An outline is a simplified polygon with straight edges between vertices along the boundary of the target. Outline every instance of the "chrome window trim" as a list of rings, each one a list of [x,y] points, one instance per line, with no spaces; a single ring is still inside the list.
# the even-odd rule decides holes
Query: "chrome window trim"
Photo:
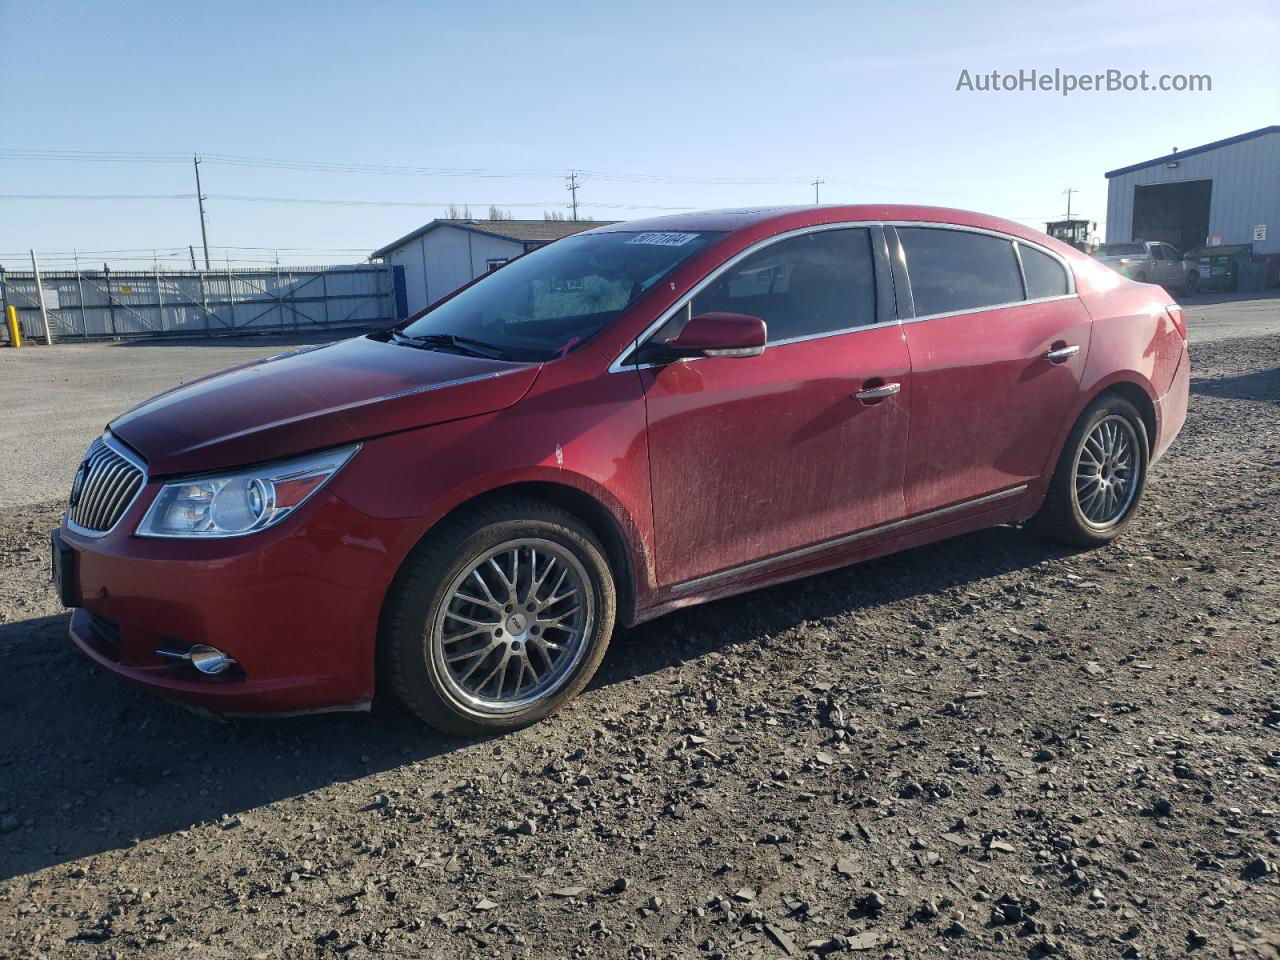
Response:
[[[1035,241],[1031,241],[1009,234],[987,228],[931,221],[899,221],[889,220],[883,222],[883,226],[945,229],[986,235],[1017,243],[1023,243],[1044,253],[1056,260],[1066,272],[1068,283],[1068,296],[1077,294],[1074,274],[1065,258],[1061,255]],[[949,313],[975,312],[979,310],[994,309],[1001,305],[992,305]]]
[[[967,509],[1007,499],[1025,492],[1029,484],[1021,484],[1016,486],[913,516],[886,523],[832,539],[792,550],[775,556],[754,561],[672,585],[671,590],[681,592],[721,580],[747,575],[758,569],[763,569],[856,542],[870,537],[941,517]]]
[[[112,533],[129,512],[146,487],[149,479],[146,462],[139,456],[116,439],[108,429],[99,437],[105,446],[139,470],[142,476],[142,480],[133,496],[123,508],[116,520],[108,529],[101,531],[90,530],[74,522],[71,517],[72,512],[70,502],[64,512],[64,521],[68,529],[82,536],[95,539],[103,538]],[[84,457],[77,467],[77,474],[84,461]]]
[[[820,224],[797,228],[764,238],[748,246],[714,269],[661,314],[618,353],[607,369],[607,373],[623,373],[671,365],[667,364],[623,364],[623,360],[645,342],[702,291],[722,274],[747,257],[775,243],[807,234],[839,229],[882,227],[915,227],[947,229],[993,236],[1010,242],[1014,247],[1014,254],[1021,273],[1022,267],[1016,245],[1023,243],[1053,258],[1067,274],[1068,293],[1045,298],[1028,299],[959,310],[884,321],[766,343],[766,348],[845,335],[873,329],[1005,308],[1074,298],[1078,296],[1074,274],[1064,257],[1038,243],[991,229],[932,221],[886,220],[862,220]],[[703,359],[695,357],[676,362],[688,363]]]
[[[620,373],[653,368],[670,364],[622,364],[622,360],[641,345],[691,301],[699,293],[727,271],[747,257],[776,243],[799,236],[839,229],[866,228],[878,225],[880,221],[844,221],[835,223],[812,225],[783,232],[758,240],[719,265],[692,287],[627,345],[615,358],[608,368],[608,373]],[[813,339],[838,335],[838,331],[808,336],[803,339]],[[780,344],[782,340],[766,344],[766,348]],[[685,363],[703,358],[687,358]],[[865,329],[868,324],[851,329]]]

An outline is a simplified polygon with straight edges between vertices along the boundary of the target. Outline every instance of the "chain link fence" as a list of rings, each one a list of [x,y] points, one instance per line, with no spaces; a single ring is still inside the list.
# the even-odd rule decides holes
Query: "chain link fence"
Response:
[[[7,304],[16,307],[24,340],[45,341],[45,316],[54,342],[166,336],[233,336],[254,333],[282,333],[390,326],[404,315],[403,269],[381,264],[348,265],[211,270],[175,270],[158,267],[146,270],[51,270],[29,271],[0,270],[0,315]]]

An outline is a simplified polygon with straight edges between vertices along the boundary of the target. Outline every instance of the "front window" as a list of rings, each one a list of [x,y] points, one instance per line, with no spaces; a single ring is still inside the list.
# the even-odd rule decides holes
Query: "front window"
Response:
[[[666,233],[613,231],[570,236],[534,251],[510,263],[437,306],[399,332],[409,338],[450,336],[491,347],[505,359],[543,361],[564,355],[612,323],[621,312],[673,270],[723,234],[714,232],[674,232]]]

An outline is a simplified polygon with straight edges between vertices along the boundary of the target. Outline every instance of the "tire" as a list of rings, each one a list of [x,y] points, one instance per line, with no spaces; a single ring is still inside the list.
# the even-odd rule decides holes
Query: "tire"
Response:
[[[1133,278],[1136,282],[1145,283],[1147,282],[1147,276],[1145,272],[1138,272]]]
[[[410,712],[444,733],[465,736],[491,735],[519,729],[548,716],[586,687],[604,655],[616,620],[616,589],[604,549],[591,531],[572,514],[539,500],[518,499],[480,508],[445,522],[409,557],[388,594],[379,641],[382,678]]]
[[[1198,271],[1188,271],[1185,278],[1183,290],[1183,295],[1190,296],[1195,295],[1199,289],[1199,285],[1200,277]]]
[[[1065,443],[1043,504],[1027,526],[1046,539],[1071,546],[1091,547],[1106,544],[1120,535],[1136,515],[1145,487],[1149,455],[1149,440],[1143,420],[1135,407],[1120,396],[1103,395],[1083,412]],[[1119,452],[1126,445],[1131,454],[1128,458],[1128,483],[1122,487],[1118,481],[1126,475],[1124,469],[1113,465],[1123,462]],[[1107,437],[1116,437],[1112,467],[1107,466]],[[1089,468],[1093,460],[1101,461],[1096,473]]]

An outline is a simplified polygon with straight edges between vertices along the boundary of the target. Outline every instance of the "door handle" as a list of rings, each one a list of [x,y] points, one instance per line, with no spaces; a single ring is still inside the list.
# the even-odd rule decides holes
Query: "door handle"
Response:
[[[901,389],[901,383],[893,382],[860,390],[855,394],[856,398],[865,402],[873,402],[878,401],[899,393]]]
[[[1079,353],[1080,348],[1077,344],[1049,350],[1043,357],[1053,363],[1062,363]]]

